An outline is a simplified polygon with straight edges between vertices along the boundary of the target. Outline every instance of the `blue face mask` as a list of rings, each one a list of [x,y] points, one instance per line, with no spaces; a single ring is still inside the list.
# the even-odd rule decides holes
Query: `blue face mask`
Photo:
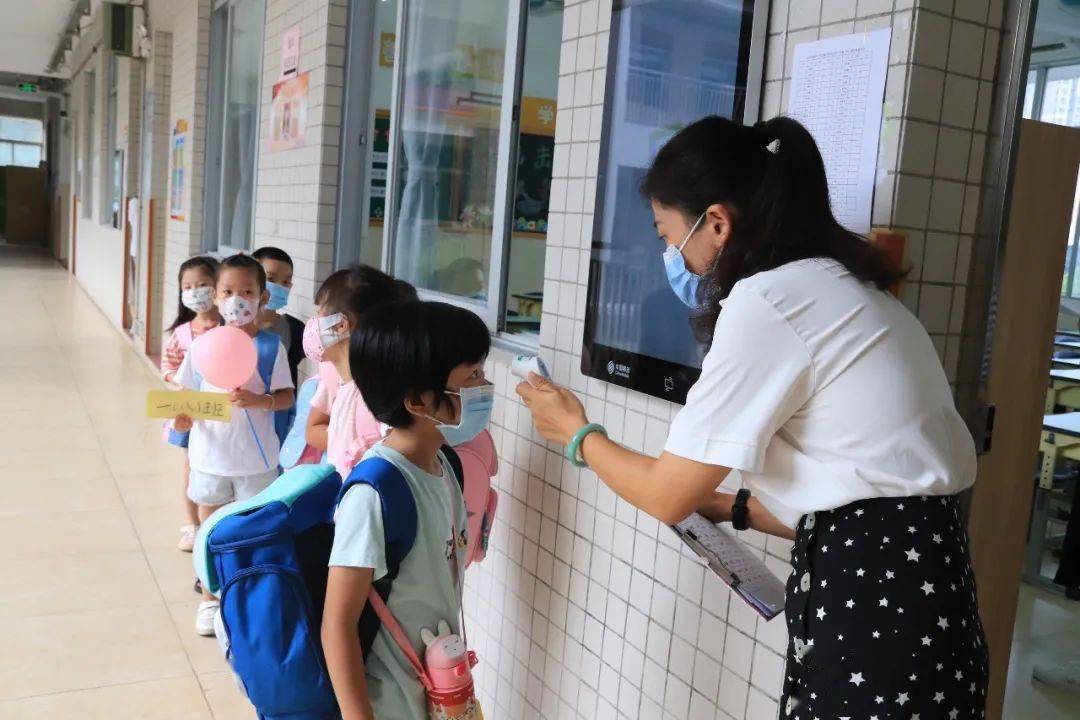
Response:
[[[667,277],[670,285],[675,294],[686,306],[693,308],[697,306],[697,292],[700,281],[700,276],[694,274],[686,266],[682,251],[685,246],[705,217],[705,213],[702,213],[682,242],[678,245],[670,245],[664,250],[663,257]]]
[[[449,446],[457,446],[472,440],[488,426],[492,413],[494,401],[494,385],[489,383],[484,385],[463,388],[458,392],[447,390],[447,394],[457,395],[460,399],[461,411],[459,422],[455,425],[444,424],[433,418],[439,423],[438,428]]]
[[[282,308],[287,304],[290,292],[289,288],[287,288],[279,284],[267,281],[266,288],[269,294],[269,300],[266,305],[268,309],[276,311]]]

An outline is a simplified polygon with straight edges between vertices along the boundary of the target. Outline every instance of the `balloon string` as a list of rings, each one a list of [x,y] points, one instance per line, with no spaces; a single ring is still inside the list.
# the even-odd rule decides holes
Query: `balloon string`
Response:
[[[249,411],[245,407],[244,411],[258,448],[267,469],[270,468],[269,463],[262,444],[257,432],[256,431]]]

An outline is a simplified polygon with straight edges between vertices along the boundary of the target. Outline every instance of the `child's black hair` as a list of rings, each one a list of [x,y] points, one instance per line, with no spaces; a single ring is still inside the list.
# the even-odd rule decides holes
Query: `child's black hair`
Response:
[[[180,265],[177,276],[178,290],[178,305],[177,314],[171,325],[167,328],[167,332],[173,332],[178,326],[191,321],[197,314],[182,303],[182,279],[185,272],[191,269],[198,269],[204,272],[210,278],[212,286],[216,281],[216,277],[219,265],[218,261],[209,256],[201,255],[189,258]]]
[[[287,253],[279,248],[271,246],[265,246],[257,249],[251,255],[254,259],[260,262],[266,259],[282,262],[288,264],[291,269],[294,265],[291,256]]]
[[[325,309],[329,314],[341,312],[355,325],[359,317],[378,304],[385,302],[417,300],[417,295],[414,287],[405,281],[396,279],[377,269],[366,265],[356,265],[336,271],[327,277],[316,293],[314,300],[316,305]]]
[[[382,304],[375,311],[365,314],[351,337],[349,358],[351,375],[369,409],[377,419],[395,428],[410,427],[413,417],[404,407],[406,399],[418,400],[426,392],[432,391],[439,405],[447,401],[446,385],[450,372],[461,364],[482,362],[490,350],[490,334],[484,322],[472,312],[449,304],[426,301],[408,301]]]
[[[240,269],[249,271],[256,277],[258,284],[260,294],[265,291],[267,279],[265,271],[259,261],[253,257],[242,253],[238,253],[227,258],[222,262],[218,271],[219,275],[224,269]]]

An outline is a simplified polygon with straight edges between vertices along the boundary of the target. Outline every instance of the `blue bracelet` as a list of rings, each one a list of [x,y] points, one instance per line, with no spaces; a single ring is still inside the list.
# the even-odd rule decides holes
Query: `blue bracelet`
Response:
[[[595,423],[589,423],[575,433],[565,448],[565,456],[574,466],[581,468],[588,466],[581,454],[581,446],[585,438],[590,434],[597,431],[607,437],[606,429],[602,425]]]

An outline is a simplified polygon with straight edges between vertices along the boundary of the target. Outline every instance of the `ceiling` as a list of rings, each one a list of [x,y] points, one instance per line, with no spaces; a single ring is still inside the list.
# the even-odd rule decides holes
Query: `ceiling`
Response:
[[[76,0],[0,0],[0,52],[0,71],[36,77],[46,75],[45,68],[49,62],[60,40],[60,36]],[[66,72],[62,68],[56,75],[62,75]]]

